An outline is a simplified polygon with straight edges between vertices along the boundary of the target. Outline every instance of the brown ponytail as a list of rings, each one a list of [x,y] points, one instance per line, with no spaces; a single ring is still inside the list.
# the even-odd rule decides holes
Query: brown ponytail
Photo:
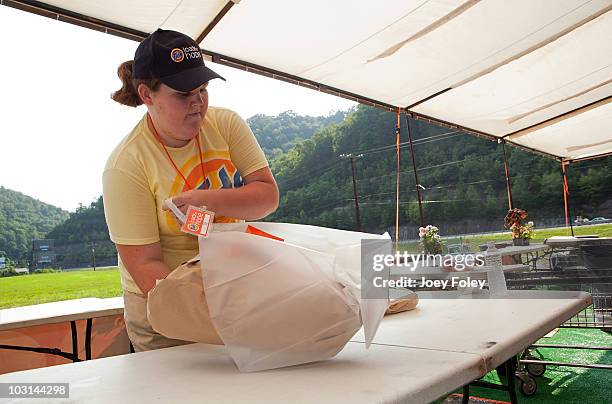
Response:
[[[118,76],[122,82],[122,87],[111,95],[111,98],[115,101],[121,104],[133,107],[137,107],[143,103],[138,94],[137,89],[140,84],[144,84],[153,91],[157,91],[161,83],[158,79],[133,79],[132,75],[133,63],[133,59],[122,63],[118,68],[117,73]]]

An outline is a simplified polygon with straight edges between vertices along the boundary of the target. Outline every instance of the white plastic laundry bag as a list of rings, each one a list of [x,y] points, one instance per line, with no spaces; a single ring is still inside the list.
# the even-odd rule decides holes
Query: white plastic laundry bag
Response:
[[[208,238],[200,238],[200,256],[204,289],[211,320],[240,371],[257,371],[328,359],[338,353],[363,324],[368,346],[389,304],[388,298],[361,300],[361,239],[389,239],[388,233],[383,236],[304,225],[278,223],[258,222],[250,223],[216,224]],[[247,225],[284,240],[282,241],[247,233]]]

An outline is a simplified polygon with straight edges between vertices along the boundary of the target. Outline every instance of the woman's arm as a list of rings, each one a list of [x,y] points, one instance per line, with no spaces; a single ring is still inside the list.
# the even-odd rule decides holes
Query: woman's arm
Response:
[[[273,175],[267,166],[248,175],[243,179],[244,185],[236,189],[192,190],[180,194],[173,198],[173,201],[184,214],[189,205],[198,206],[203,206],[219,215],[248,220],[255,220],[265,217],[277,209],[279,201],[279,191]]]
[[[126,245],[116,244],[117,250],[124,265],[141,291],[147,296],[149,291],[154,288],[156,284],[156,280],[165,278],[171,271],[163,261],[162,251],[160,242],[144,245]]]

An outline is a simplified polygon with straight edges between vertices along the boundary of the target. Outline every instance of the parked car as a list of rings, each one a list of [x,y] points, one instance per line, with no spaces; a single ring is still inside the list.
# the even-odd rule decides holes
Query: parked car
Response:
[[[612,220],[604,217],[596,217],[587,222],[590,224],[595,224],[608,223],[612,222]]]

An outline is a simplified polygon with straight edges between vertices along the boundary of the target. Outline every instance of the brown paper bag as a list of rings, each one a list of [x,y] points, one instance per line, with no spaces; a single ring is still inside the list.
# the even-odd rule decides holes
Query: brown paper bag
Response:
[[[147,314],[149,322],[155,331],[169,338],[222,345],[223,343],[211,321],[207,303],[205,298],[201,272],[200,262],[197,258],[189,261],[179,266],[164,279],[159,281],[154,289],[149,292],[147,306]]]

